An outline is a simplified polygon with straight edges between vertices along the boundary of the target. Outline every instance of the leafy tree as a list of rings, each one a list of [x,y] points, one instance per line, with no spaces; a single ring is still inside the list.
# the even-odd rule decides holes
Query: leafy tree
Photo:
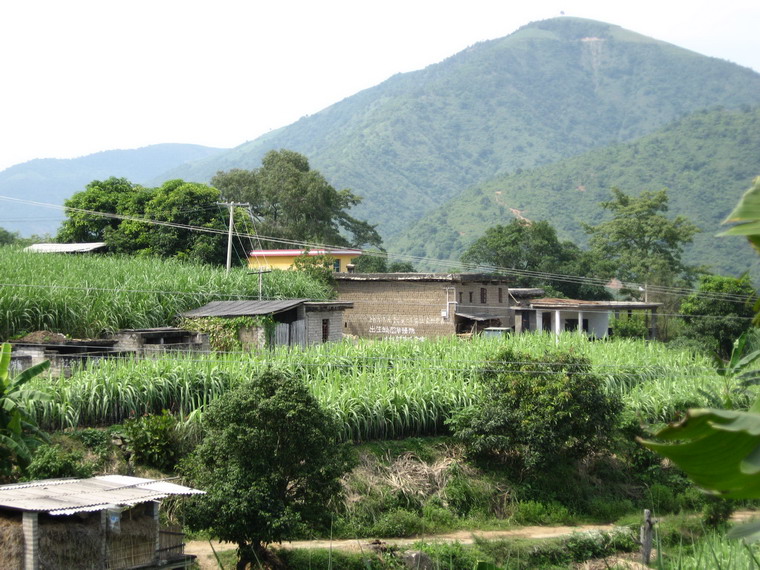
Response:
[[[258,232],[263,236],[306,243],[319,243],[345,246],[380,245],[381,239],[374,227],[349,215],[347,210],[360,203],[361,198],[347,189],[335,190],[319,172],[311,169],[306,157],[296,152],[284,149],[277,151],[270,151],[263,157],[261,168],[251,171],[236,169],[227,172],[218,172],[212,179],[211,184],[219,189],[224,199],[248,202],[258,221]],[[344,238],[344,232],[350,235],[350,239]]]
[[[609,294],[599,285],[588,284],[581,279],[563,279],[558,276],[588,276],[594,272],[594,261],[588,253],[582,251],[572,242],[559,242],[555,228],[545,221],[531,222],[516,219],[507,225],[499,225],[489,228],[482,237],[475,241],[462,256],[463,263],[486,265],[496,272],[515,273],[516,286],[529,287],[545,287],[548,291],[573,298],[588,299],[609,299]],[[552,279],[549,274],[558,277]]]
[[[40,443],[46,440],[45,434],[38,429],[35,422],[23,409],[21,404],[24,400],[45,398],[40,393],[28,389],[23,385],[50,366],[49,360],[33,366],[14,376],[10,374],[11,345],[5,343],[0,351],[0,478],[7,479],[13,475],[15,469],[24,470],[31,460],[33,449]]]
[[[526,472],[544,468],[556,462],[582,458],[593,449],[603,447],[614,434],[622,407],[618,399],[605,393],[602,381],[591,372],[591,364],[587,358],[567,352],[547,353],[535,356],[516,352],[510,348],[502,351],[482,373],[484,388],[483,396],[474,405],[455,416],[451,422],[455,436],[465,443],[468,453],[477,456],[501,459]]]
[[[591,237],[590,242],[591,250],[600,261],[608,276],[617,277],[623,281],[648,284],[671,285],[677,282],[692,280],[695,270],[682,262],[683,245],[691,242],[693,237],[700,229],[681,215],[672,220],[664,215],[668,208],[668,198],[666,189],[656,192],[646,191],[637,197],[630,196],[616,188],[612,188],[612,200],[600,203],[602,207],[612,213],[612,219],[594,226],[584,224],[584,229]]]
[[[340,491],[339,478],[349,469],[348,448],[335,442],[337,427],[333,418],[323,410],[301,380],[285,373],[269,370],[222,396],[210,405],[204,416],[205,438],[182,469],[193,484],[208,493],[187,504],[186,522],[192,530],[207,529],[215,538],[238,545],[238,568],[243,569],[257,560],[266,561],[269,556],[266,545],[307,533],[310,525],[325,523],[329,512],[324,506]]]
[[[67,219],[62,225],[57,237],[60,242],[105,241],[111,250],[118,253],[153,255],[220,264],[226,263],[227,234],[227,213],[222,211],[218,203],[220,199],[219,191],[207,185],[176,180],[168,181],[158,188],[143,188],[122,178],[111,178],[105,181],[94,181],[67,201]],[[237,239],[233,244],[237,259],[246,259],[245,246]],[[241,223],[244,212],[236,211],[237,224]],[[152,224],[141,219],[163,222],[173,225]],[[91,213],[98,212],[108,215]]]
[[[11,232],[1,227],[0,228],[0,245],[10,245],[19,242],[21,239],[18,232]]]
[[[750,282],[749,276],[745,274],[738,278],[714,275],[701,277],[697,291],[689,295],[682,301],[680,311],[684,316],[684,335],[688,338],[696,339],[722,358],[728,358],[731,354],[734,343],[751,325],[751,318],[754,314],[753,305],[756,298],[756,293]]]
[[[65,243],[78,242],[89,242],[106,241],[106,229],[117,229],[122,221],[118,218],[105,215],[98,215],[90,213],[92,211],[106,214],[125,215],[125,205],[144,189],[140,186],[132,183],[126,179],[112,177],[104,181],[94,180],[87,185],[84,191],[78,192],[65,201],[67,219],[62,224],[57,235],[57,241]]]
[[[375,251],[366,252],[355,261],[355,271],[361,273],[396,273],[415,272],[416,270],[411,262],[394,261],[388,264],[387,253],[383,250]]]
[[[295,258],[293,264],[294,269],[305,273],[316,281],[324,284],[333,289],[335,284],[333,273],[336,258],[328,254],[309,255],[308,250]]]

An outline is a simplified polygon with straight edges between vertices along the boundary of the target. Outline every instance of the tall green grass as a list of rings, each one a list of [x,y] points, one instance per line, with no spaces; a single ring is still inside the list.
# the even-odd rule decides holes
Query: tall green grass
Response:
[[[634,340],[590,342],[575,334],[567,334],[557,339],[549,335],[516,335],[505,341],[479,337],[467,342],[453,337],[434,340],[395,340],[328,343],[305,349],[279,349],[257,353],[234,353],[219,355],[170,355],[148,360],[108,360],[87,365],[68,379],[38,379],[34,387],[51,395],[48,401],[27,402],[27,407],[45,428],[55,428],[116,423],[128,417],[168,409],[187,417],[223,392],[271,366],[303,377],[319,401],[341,422],[341,439],[361,441],[441,433],[449,416],[473,402],[479,394],[478,372],[495,364],[493,359],[507,342],[524,352],[540,354],[549,349],[571,350],[588,356],[606,389],[619,395],[628,409],[649,424],[673,420],[688,407],[708,404],[705,393],[722,391],[725,385],[706,358],[693,354],[669,350],[665,345]]]
[[[221,268],[166,259],[130,256],[41,254],[26,252],[16,247],[4,246],[0,249],[0,267],[4,268],[0,282],[0,338],[8,339],[27,332],[46,330],[81,338],[91,338],[124,328],[148,328],[173,324],[179,314],[213,300],[258,298],[258,277],[241,267],[227,273]],[[275,272],[263,275],[263,298],[328,298],[330,291],[301,272]]]

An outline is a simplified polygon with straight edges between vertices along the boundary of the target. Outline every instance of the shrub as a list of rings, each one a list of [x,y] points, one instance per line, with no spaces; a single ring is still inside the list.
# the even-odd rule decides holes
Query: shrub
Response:
[[[158,469],[169,470],[174,468],[179,458],[179,443],[176,434],[176,419],[167,410],[163,410],[162,414],[158,415],[150,414],[125,421],[123,427],[129,450],[135,461]]]
[[[584,457],[593,449],[598,450],[608,446],[616,430],[622,405],[618,398],[606,395],[601,379],[592,374],[590,360],[569,352],[557,352],[534,356],[507,348],[501,352],[489,368],[481,372],[484,389],[481,398],[471,407],[455,415],[450,422],[456,437],[464,442],[468,453],[480,457],[495,457],[527,472],[536,471],[554,464]]]
[[[37,449],[28,467],[27,474],[29,480],[56,478],[84,478],[91,477],[93,473],[93,464],[85,462],[83,451],[66,450],[60,445],[43,444]]]
[[[371,535],[378,537],[407,537],[421,534],[423,530],[423,521],[418,515],[410,511],[403,509],[399,509],[383,514],[375,524],[371,527]]]
[[[645,315],[637,314],[631,315],[621,316],[612,320],[610,324],[613,337],[618,338],[648,338],[649,334],[649,328]]]
[[[553,501],[545,504],[537,501],[529,500],[518,502],[512,514],[512,519],[515,523],[522,524],[561,524],[569,522],[572,518],[571,514],[565,506]]]

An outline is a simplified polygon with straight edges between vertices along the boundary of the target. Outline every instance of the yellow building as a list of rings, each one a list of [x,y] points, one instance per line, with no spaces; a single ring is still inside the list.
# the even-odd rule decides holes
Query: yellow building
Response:
[[[284,249],[280,250],[254,250],[249,252],[248,259],[248,264],[249,268],[256,270],[289,269],[293,264],[296,258],[306,253],[310,256],[327,255],[335,258],[334,267],[334,272],[346,272],[349,270],[348,266],[355,259],[361,255],[363,251],[356,249],[312,249],[308,250],[292,249]]]

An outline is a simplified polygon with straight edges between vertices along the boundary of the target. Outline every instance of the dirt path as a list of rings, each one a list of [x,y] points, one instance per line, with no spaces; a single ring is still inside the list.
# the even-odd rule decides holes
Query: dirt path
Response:
[[[486,531],[469,531],[463,530],[445,534],[427,535],[411,538],[386,539],[381,542],[390,546],[409,546],[417,542],[458,542],[462,544],[472,544],[476,538],[489,540],[507,538],[530,538],[537,539],[567,536],[575,532],[594,530],[611,531],[615,525],[580,525],[578,526],[529,526],[506,530]],[[218,552],[233,550],[237,547],[229,543],[201,541],[191,541],[186,544],[185,553],[197,555],[200,570],[217,570],[218,566],[211,547]],[[331,540],[295,541],[282,543],[281,548],[329,548],[345,551],[358,551],[369,550],[373,545],[372,539],[351,539],[349,540]],[[760,516],[757,511],[737,511],[731,518],[735,521],[744,521]]]
[[[489,539],[512,538],[553,538],[570,535],[574,532],[590,530],[612,531],[613,525],[580,525],[578,526],[558,526],[554,527],[540,526],[523,527],[507,530],[485,531],[458,531],[450,533],[431,535],[424,535],[413,538],[386,539],[381,542],[390,546],[409,546],[419,541],[432,542],[458,542],[462,544],[472,544],[476,538]],[[229,543],[225,543],[202,541],[191,541],[186,544],[185,553],[197,555],[201,570],[216,570],[218,566],[213,551],[219,552],[233,550],[237,547]],[[350,539],[348,540],[321,540],[284,542],[280,548],[329,548],[345,551],[359,551],[372,549],[372,539]]]

